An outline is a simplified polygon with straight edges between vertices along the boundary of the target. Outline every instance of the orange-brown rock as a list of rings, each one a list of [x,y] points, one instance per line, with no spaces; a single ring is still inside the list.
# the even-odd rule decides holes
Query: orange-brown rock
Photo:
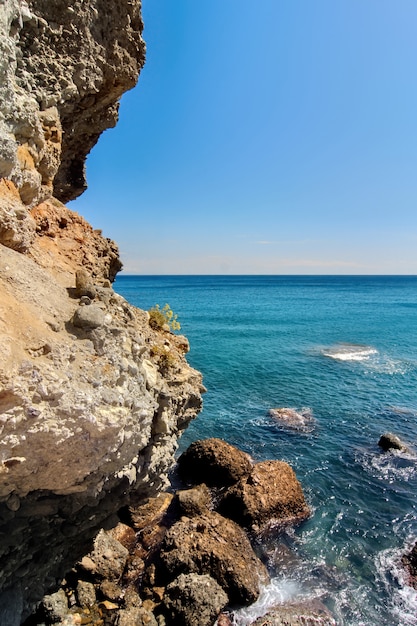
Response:
[[[252,462],[249,456],[239,449],[220,439],[213,438],[193,442],[189,447],[178,459],[178,472],[183,479],[192,484],[204,483],[210,487],[222,487],[233,484],[243,477],[248,476],[252,468]]]
[[[269,580],[266,569],[255,554],[245,533],[238,525],[214,512],[208,512],[192,519],[185,517],[172,526],[165,536],[160,556],[162,565],[165,570],[167,580],[171,580],[183,573],[207,574],[214,578],[227,594],[231,604],[246,605],[255,601],[259,595],[261,582],[265,583]]]
[[[54,272],[55,275],[66,273],[75,274],[81,267],[93,277],[101,281],[105,279],[113,281],[117,273],[122,267],[118,254],[118,247],[113,241],[102,236],[101,231],[93,229],[85,219],[53,198],[38,205],[31,210],[31,215],[36,224],[37,237],[31,249],[31,256],[36,260],[38,264]]]
[[[243,478],[235,485],[229,488],[222,500],[219,507],[220,512],[246,527],[259,531],[263,526],[273,523],[286,524],[300,521],[309,516],[310,512],[305,500],[302,488],[292,468],[286,463],[282,461],[265,461],[256,464],[249,475]]]

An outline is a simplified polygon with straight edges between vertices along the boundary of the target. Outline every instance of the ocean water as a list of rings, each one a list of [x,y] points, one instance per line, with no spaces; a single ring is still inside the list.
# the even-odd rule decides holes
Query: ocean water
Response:
[[[143,309],[168,302],[182,323],[182,331],[190,340],[189,362],[203,373],[206,387],[203,412],[190,426],[181,440],[181,450],[195,439],[214,436],[222,438],[250,453],[256,460],[281,459],[292,464],[314,515],[299,527],[265,541],[265,550],[275,567],[271,585],[266,588],[257,604],[234,615],[236,625],[243,626],[266,611],[266,607],[283,601],[318,598],[332,610],[339,624],[353,626],[388,626],[417,624],[417,592],[406,585],[399,559],[417,537],[417,461],[414,454],[384,453],[376,445],[382,432],[393,431],[417,451],[417,277],[166,276],[140,277],[120,276],[114,288],[130,302]],[[312,416],[305,430],[280,426],[268,413],[271,408],[287,407]]]

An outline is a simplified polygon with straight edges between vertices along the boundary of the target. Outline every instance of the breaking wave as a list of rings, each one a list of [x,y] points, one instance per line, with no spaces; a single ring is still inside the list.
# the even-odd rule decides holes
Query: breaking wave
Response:
[[[322,350],[322,355],[329,358],[342,361],[365,361],[369,360],[371,356],[378,354],[378,351],[374,348],[370,346],[346,343],[339,343]]]

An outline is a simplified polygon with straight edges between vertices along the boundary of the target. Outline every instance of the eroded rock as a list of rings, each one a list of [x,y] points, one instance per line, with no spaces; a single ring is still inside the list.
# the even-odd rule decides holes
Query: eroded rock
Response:
[[[212,577],[205,574],[201,575],[197,574],[182,574],[167,586],[164,597],[164,604],[169,613],[172,623],[184,626],[192,626],[197,624],[200,626],[210,626],[214,624],[217,617],[228,601],[227,596],[221,587]]]
[[[212,438],[194,442],[189,447],[178,459],[178,472],[183,479],[194,484],[205,483],[210,487],[222,487],[233,484],[243,477],[249,475],[252,468],[252,461],[248,455],[235,447],[220,439]]]
[[[160,558],[169,580],[183,573],[207,574],[213,577],[228,595],[230,603],[240,605],[246,605],[255,601],[259,595],[261,582],[265,583],[269,579],[266,570],[261,562],[256,556],[244,531],[235,523],[214,512],[209,512],[191,519],[184,517],[170,528],[165,537],[162,547]]]
[[[292,524],[307,518],[310,512],[305,500],[302,488],[291,467],[283,461],[264,461],[254,465],[249,476],[243,478],[235,485],[229,488],[220,502],[219,511],[243,526],[259,531],[264,526],[272,523],[279,524]]]

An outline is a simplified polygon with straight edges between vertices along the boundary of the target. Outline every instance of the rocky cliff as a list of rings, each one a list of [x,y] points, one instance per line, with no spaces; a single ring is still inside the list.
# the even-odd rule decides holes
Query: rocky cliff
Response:
[[[188,343],[165,328],[151,329],[147,312],[136,309],[113,291],[111,283],[121,266],[116,245],[61,203],[79,195],[85,188],[84,163],[87,154],[105,128],[115,125],[120,95],[135,84],[145,58],[139,0],[74,0],[0,0],[0,476],[0,623],[4,626],[18,625],[47,590],[52,590],[61,576],[87,550],[100,527],[111,527],[117,520],[117,511],[128,501],[157,493],[167,480],[180,433],[201,408],[201,376],[185,361]]]

